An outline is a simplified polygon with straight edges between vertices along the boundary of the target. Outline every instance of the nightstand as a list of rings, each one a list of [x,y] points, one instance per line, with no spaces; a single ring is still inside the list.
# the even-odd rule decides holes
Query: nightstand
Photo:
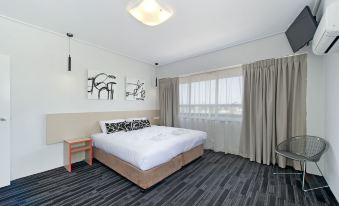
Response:
[[[72,160],[74,155],[78,153],[85,153],[85,161],[90,165],[92,165],[93,150],[92,149],[92,139],[90,138],[80,138],[78,139],[74,139],[64,140],[64,164],[67,171],[72,172]]]

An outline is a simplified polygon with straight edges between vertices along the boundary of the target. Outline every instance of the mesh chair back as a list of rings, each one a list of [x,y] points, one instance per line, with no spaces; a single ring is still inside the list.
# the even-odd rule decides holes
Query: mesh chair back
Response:
[[[279,144],[276,148],[277,152],[281,152],[286,154],[290,154],[292,158],[299,159],[297,156],[302,157],[306,160],[315,162],[319,161],[320,158],[324,152],[326,148],[327,144],[325,140],[319,137],[306,135],[304,136],[298,136],[290,138],[286,140]]]

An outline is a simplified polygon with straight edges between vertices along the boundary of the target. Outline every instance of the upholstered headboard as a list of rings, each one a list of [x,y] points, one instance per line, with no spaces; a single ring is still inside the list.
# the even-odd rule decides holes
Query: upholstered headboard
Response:
[[[88,137],[92,134],[101,132],[101,130],[98,122],[101,120],[124,119],[136,117],[147,117],[152,124],[159,124],[159,120],[160,110],[144,110],[142,111],[127,111],[105,112],[74,113],[48,114],[46,118],[46,144],[52,144],[62,142],[63,140],[84,137]]]

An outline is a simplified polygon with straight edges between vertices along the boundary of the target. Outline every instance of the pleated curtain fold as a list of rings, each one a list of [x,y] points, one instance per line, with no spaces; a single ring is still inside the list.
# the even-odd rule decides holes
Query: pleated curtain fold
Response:
[[[240,146],[239,150],[241,156],[248,158],[252,161],[269,165],[271,163],[275,164],[277,162],[274,150],[277,144],[291,137],[306,134],[306,98],[307,58],[306,54],[277,59],[264,60],[249,64],[243,65],[244,90],[243,99],[243,118],[240,139]],[[286,167],[286,159],[279,157],[279,167]],[[297,169],[299,164],[293,164]]]
[[[159,98],[160,110],[160,124],[164,126],[177,127],[178,127],[179,94],[179,78],[167,78],[165,79],[160,79],[159,82],[159,94],[160,100]]]

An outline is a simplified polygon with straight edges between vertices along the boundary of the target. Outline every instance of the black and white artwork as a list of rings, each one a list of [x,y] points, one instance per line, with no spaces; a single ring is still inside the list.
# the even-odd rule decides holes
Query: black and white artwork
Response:
[[[103,72],[88,70],[88,99],[105,100],[114,100],[115,98],[116,80],[116,76],[112,74],[109,74],[105,72]]]
[[[145,85],[145,81],[143,80],[131,78],[126,78],[126,100],[145,100],[146,94]]]

